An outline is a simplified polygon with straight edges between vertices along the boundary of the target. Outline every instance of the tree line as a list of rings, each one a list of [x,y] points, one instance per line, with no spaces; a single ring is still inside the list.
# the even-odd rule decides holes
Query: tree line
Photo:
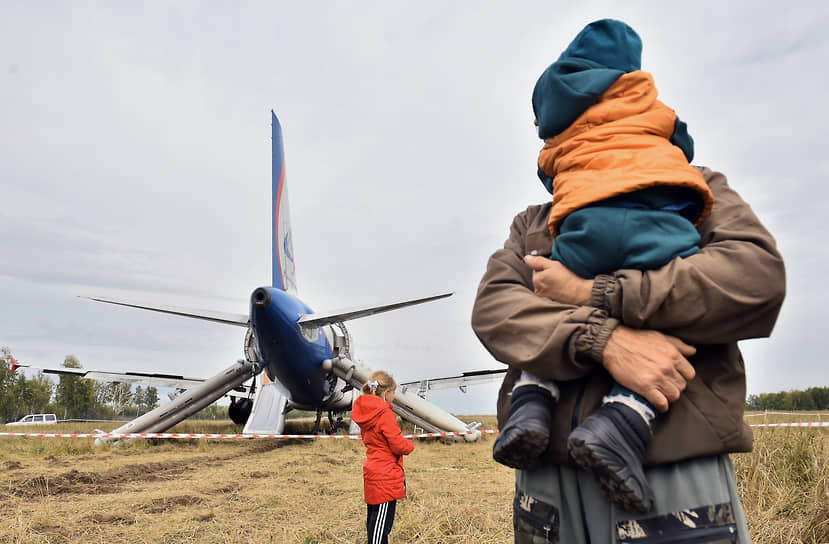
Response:
[[[746,410],[777,410],[794,411],[829,410],[829,387],[812,387],[804,391],[798,390],[785,391],[774,393],[765,393],[747,396]]]
[[[157,388],[150,386],[144,388],[124,383],[105,383],[70,375],[61,375],[56,383],[39,371],[33,378],[28,378],[21,372],[11,373],[11,357],[8,348],[2,347],[0,351],[0,423],[14,421],[29,413],[56,413],[59,419],[99,419],[103,420],[131,418],[157,407],[159,403]],[[75,356],[68,355],[62,366],[69,368],[83,368]]]
[[[152,386],[132,386],[126,383],[105,383],[70,375],[61,375],[57,383],[40,371],[33,378],[27,378],[22,371],[11,373],[11,356],[8,347],[0,347],[0,424],[18,420],[26,414],[37,413],[55,413],[59,419],[88,419],[115,420],[132,419],[159,406],[159,396],[157,388]],[[219,420],[228,418],[227,407],[214,403],[191,415],[191,419],[204,419]],[[64,359],[63,366],[69,368],[83,368],[75,356],[69,355]]]

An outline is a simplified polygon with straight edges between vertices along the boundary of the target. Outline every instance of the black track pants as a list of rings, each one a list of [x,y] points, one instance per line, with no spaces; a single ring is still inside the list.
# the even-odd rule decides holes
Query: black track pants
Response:
[[[396,507],[396,501],[392,501],[376,505],[367,505],[367,519],[366,524],[369,544],[388,544],[388,536],[392,528]]]

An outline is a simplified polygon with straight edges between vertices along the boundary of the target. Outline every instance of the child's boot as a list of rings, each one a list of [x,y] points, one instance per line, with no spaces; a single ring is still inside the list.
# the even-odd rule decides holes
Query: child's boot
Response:
[[[645,412],[633,407],[627,396],[624,402],[613,401],[619,397],[607,397],[600,409],[569,434],[568,445],[569,453],[574,462],[583,469],[594,473],[604,494],[613,502],[630,511],[644,513],[650,511],[653,501],[653,493],[647,481],[643,466],[646,448],[652,436],[650,422],[653,418],[653,412],[645,401]]]
[[[538,464],[541,456],[548,448],[552,423],[552,411],[557,400],[552,391],[557,392],[557,388],[531,383],[524,384],[518,383],[512,392],[510,410],[507,422],[497,438],[493,448],[493,457],[497,462],[513,468],[524,469],[532,468]]]

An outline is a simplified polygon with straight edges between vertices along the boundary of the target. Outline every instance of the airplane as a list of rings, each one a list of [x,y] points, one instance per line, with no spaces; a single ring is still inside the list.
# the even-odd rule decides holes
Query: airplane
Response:
[[[288,204],[282,130],[275,113],[271,111],[272,137],[272,284],[252,290],[248,315],[156,305],[98,297],[84,297],[94,301],[221,323],[245,328],[244,351],[245,357],[212,378],[206,379],[159,373],[118,373],[66,368],[33,367],[48,373],[76,375],[95,379],[172,387],[182,392],[171,401],[127,423],[111,433],[162,432],[223,396],[230,395],[229,416],[235,423],[244,425],[243,434],[282,434],[286,412],[295,409],[316,411],[315,435],[319,427],[323,412],[327,412],[331,432],[340,427],[343,413],[350,410],[362,384],[368,380],[371,369],[352,357],[353,341],[345,325],[347,321],[449,297],[452,293],[448,292],[371,307],[314,313],[298,296],[291,227]],[[470,372],[459,376],[399,384],[392,409],[404,419],[429,432],[457,434],[470,442],[481,437],[477,422],[465,423],[425,399],[425,392],[435,388],[457,386],[464,392],[467,384],[498,378],[505,370]],[[13,370],[24,365],[12,358]],[[242,385],[253,377],[252,386]]]

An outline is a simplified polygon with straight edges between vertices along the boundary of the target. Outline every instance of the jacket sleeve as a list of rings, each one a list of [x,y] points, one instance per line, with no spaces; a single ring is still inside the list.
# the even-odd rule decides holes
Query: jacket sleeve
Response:
[[[472,327],[478,338],[495,359],[543,378],[558,380],[576,379],[590,372],[600,360],[606,342],[618,322],[601,309],[566,305],[536,295],[533,291],[531,269],[522,261],[525,254],[524,237],[527,230],[527,211],[515,217],[505,247],[497,251],[490,257],[485,273],[479,285],[472,313]]]
[[[689,163],[693,161],[694,153],[694,143],[693,139],[688,132],[687,124],[680,120],[679,117],[675,117],[674,132],[670,138],[670,142],[681,149],[686,158]]]
[[[631,327],[659,330],[679,337],[687,342],[706,344],[730,343],[742,339],[764,337],[771,333],[785,295],[785,274],[783,262],[773,238],[742,198],[730,188],[724,175],[706,168],[702,171],[716,199],[712,213],[700,227],[701,249],[686,259],[675,259],[660,269],[650,271],[622,270],[595,278],[591,303]]]
[[[380,425],[380,429],[388,444],[392,453],[397,456],[407,455],[413,451],[414,447],[413,441],[405,438],[403,436],[394,414],[390,409],[384,412]]]

